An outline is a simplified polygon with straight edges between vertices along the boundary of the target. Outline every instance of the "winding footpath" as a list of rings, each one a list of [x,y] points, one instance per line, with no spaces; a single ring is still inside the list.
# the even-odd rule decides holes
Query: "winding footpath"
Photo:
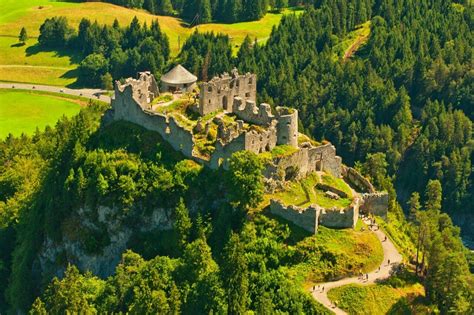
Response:
[[[373,232],[381,242],[383,250],[384,258],[379,270],[368,273],[368,280],[362,280],[357,277],[347,278],[332,282],[320,283],[312,293],[313,297],[319,302],[336,314],[346,314],[346,312],[339,308],[333,306],[326,293],[331,289],[349,284],[355,284],[366,285],[375,283],[376,281],[385,279],[389,277],[391,268],[393,264],[402,263],[402,257],[397,250],[389,238],[385,239],[386,235],[380,229]],[[389,260],[391,264],[387,264]]]
[[[73,89],[62,87],[57,86],[41,85],[34,84],[12,83],[0,83],[0,89],[12,89],[27,90],[38,91],[51,92],[76,96],[97,100],[109,103],[111,102],[110,96],[101,94],[106,93],[106,91],[98,89]]]

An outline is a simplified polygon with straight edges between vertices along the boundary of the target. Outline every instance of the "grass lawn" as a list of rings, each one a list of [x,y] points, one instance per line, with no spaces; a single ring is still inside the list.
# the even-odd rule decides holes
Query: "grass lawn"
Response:
[[[295,205],[301,207],[306,207],[312,204],[317,204],[322,207],[327,208],[337,207],[338,208],[344,208],[351,205],[352,193],[348,185],[343,180],[334,178],[334,177],[328,174],[322,174],[322,179],[323,183],[333,186],[347,193],[350,198],[341,198],[337,200],[332,199],[327,196],[324,191],[315,188],[316,184],[321,181],[319,174],[314,173],[301,180],[290,182],[286,190],[269,195],[266,199],[277,199],[288,205]]]
[[[74,69],[77,67],[78,58],[68,51],[61,52],[51,51],[45,51],[38,49],[37,43],[37,39],[29,39],[25,45],[19,46],[17,38],[11,37],[0,37],[0,80],[12,82],[26,82],[38,84],[44,84],[64,86],[71,84],[75,81]]]
[[[398,288],[387,285],[372,285],[364,286],[357,284],[352,284],[332,289],[328,292],[328,296],[331,301],[336,301],[338,306],[350,314],[396,314],[407,313],[399,311],[410,309],[409,304],[412,308],[415,303],[407,301],[423,296],[424,292],[422,285],[417,283]]]
[[[61,95],[47,94],[36,92],[19,90],[17,91],[0,89],[0,139],[5,137],[10,133],[18,137],[21,133],[29,134],[33,134],[37,127],[41,130],[48,125],[54,126],[56,122],[61,116],[65,115],[69,117],[78,113],[81,106],[86,102],[76,99],[67,98]]]

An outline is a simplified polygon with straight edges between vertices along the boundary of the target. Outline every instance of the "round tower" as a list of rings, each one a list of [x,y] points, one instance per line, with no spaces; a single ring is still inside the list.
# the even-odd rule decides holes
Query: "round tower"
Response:
[[[290,145],[294,147],[298,147],[298,112],[296,109],[285,107],[277,107],[276,109],[278,122],[277,129],[277,145]]]

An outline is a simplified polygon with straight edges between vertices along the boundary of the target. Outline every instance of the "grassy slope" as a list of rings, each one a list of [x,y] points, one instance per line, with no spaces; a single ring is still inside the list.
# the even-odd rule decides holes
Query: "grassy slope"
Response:
[[[357,284],[353,284],[333,289],[328,292],[328,296],[332,301],[336,301],[338,306],[351,314],[379,314],[396,313],[394,305],[403,297],[409,297],[410,299],[417,296],[421,296],[424,294],[423,287],[419,284],[414,284],[400,288],[394,288],[388,285],[374,285],[364,286]]]
[[[333,301],[337,301],[339,307],[351,314],[398,314],[403,313],[410,309],[409,313],[428,313],[423,305],[422,298],[424,294],[423,286],[419,283],[419,279],[415,275],[408,265],[408,270],[392,277],[383,283],[366,286],[355,284],[348,285],[333,289],[328,292],[328,297]],[[408,261],[409,257],[413,255],[415,248],[408,234],[409,233],[406,221],[401,222],[393,212],[389,212],[388,217],[388,223],[379,218],[378,221],[381,227],[394,243],[397,248],[403,255],[405,261]]]
[[[0,138],[3,138],[10,133],[17,136],[23,133],[32,134],[37,127],[41,129],[48,125],[54,125],[61,115],[71,116],[77,114],[80,109],[80,104],[85,104],[81,101],[54,95],[28,91],[20,91],[0,90]]]
[[[29,39],[24,46],[18,45],[17,39],[12,37],[0,37],[0,80],[11,82],[29,82],[39,84],[44,84],[64,86],[71,84],[76,81],[74,71],[77,66],[74,62],[73,54],[69,52],[59,53],[55,51],[39,51],[35,45],[37,43],[36,39]]]
[[[335,59],[344,58],[344,59],[349,58],[367,41],[370,34],[370,29],[371,21],[368,21],[359,25],[352,31],[347,34],[339,43],[334,46],[335,55],[334,57]]]
[[[383,261],[383,250],[380,242],[374,234],[368,231],[367,227],[361,232],[361,227],[366,225],[359,220],[356,229],[331,229],[320,226],[317,235],[311,236],[304,230],[285,220],[278,217],[272,216],[278,221],[286,223],[290,226],[291,234],[295,247],[303,259],[301,263],[294,266],[288,270],[289,277],[294,278],[307,289],[317,283],[355,275],[361,271],[366,272],[374,270]]]
[[[111,24],[115,18],[124,26],[130,23],[134,16],[138,17],[140,21],[150,23],[157,18],[162,29],[169,37],[172,55],[176,55],[179,50],[179,44],[183,44],[187,37],[197,29],[202,32],[209,31],[227,33],[231,38],[234,51],[236,51],[246,35],[258,39],[261,43],[267,39],[273,26],[278,24],[283,14],[268,14],[259,21],[230,24],[218,24],[214,23],[188,28],[185,22],[177,18],[165,16],[155,16],[146,12],[128,9],[110,4],[97,2],[77,3],[46,0],[1,0],[0,8],[0,81],[28,82],[41,84],[66,85],[74,82],[74,73],[70,71],[78,67],[75,62],[66,56],[60,58],[53,52],[42,52],[35,46],[37,42],[35,38],[39,35],[39,28],[45,19],[55,16],[66,16],[72,26],[77,27],[80,21],[84,17],[103,23]],[[33,38],[24,47],[13,47],[21,27],[26,27],[29,36]],[[11,67],[18,64],[25,65],[33,65],[39,68]],[[285,14],[293,12],[288,9]]]

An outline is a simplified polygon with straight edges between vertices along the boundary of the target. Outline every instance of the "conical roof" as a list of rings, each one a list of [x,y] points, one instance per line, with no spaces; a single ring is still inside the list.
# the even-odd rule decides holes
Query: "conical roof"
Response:
[[[193,83],[197,81],[197,77],[195,76],[179,64],[178,65],[168,72],[161,77],[161,81],[170,84],[188,84]]]

